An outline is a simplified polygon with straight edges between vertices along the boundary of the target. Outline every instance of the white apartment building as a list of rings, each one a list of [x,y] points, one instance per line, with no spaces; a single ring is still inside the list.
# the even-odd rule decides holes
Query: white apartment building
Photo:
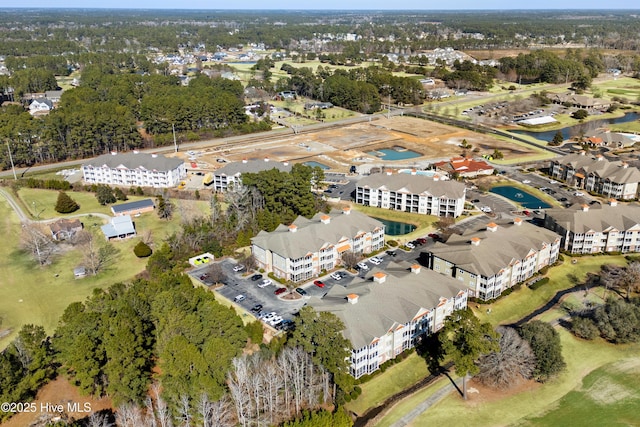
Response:
[[[161,155],[132,152],[133,153],[118,153],[106,154],[85,162],[82,167],[84,182],[91,184],[105,184],[119,186],[135,186],[161,188],[168,188],[177,186],[186,176],[186,168],[184,162],[177,158],[169,158]]]
[[[236,162],[230,163],[214,172],[214,178],[213,182],[214,190],[221,192],[225,191],[232,186],[237,186],[242,184],[241,178],[243,173],[256,173],[267,170],[276,169],[282,172],[291,172],[292,166],[285,162],[270,161],[267,157],[263,160],[242,160],[242,162]]]
[[[418,213],[427,215],[457,217],[463,213],[466,190],[465,184],[454,181],[446,181],[422,175],[401,173],[397,174],[384,173],[371,175],[360,180],[356,185],[355,202],[359,204],[406,212]]]
[[[345,207],[342,212],[335,210],[327,214],[319,213],[310,219],[299,217],[289,226],[280,224],[273,232],[260,231],[252,240],[252,252],[259,267],[273,273],[276,277],[297,282],[307,280],[317,276],[323,271],[330,271],[341,264],[341,254],[348,251],[365,254],[381,249],[384,245],[384,226],[381,222]]]
[[[567,182],[569,185],[611,198],[628,200],[637,198],[638,184],[640,180],[640,170],[621,161],[611,162],[605,159],[602,155],[593,156],[582,153],[571,154],[551,161],[550,168],[551,177]]]
[[[640,206],[634,204],[620,205],[612,198],[609,205],[575,205],[567,209],[550,209],[545,211],[545,227],[559,234],[562,238],[561,248],[569,252],[577,254],[585,254],[615,252],[640,252]]]
[[[468,232],[462,235],[453,235],[444,243],[436,243],[428,253],[428,267],[435,271],[455,278],[468,288],[470,296],[485,300],[495,299],[505,290],[528,279],[542,268],[555,262],[558,258],[561,240],[559,235],[552,231],[528,223],[517,217],[511,224],[488,223],[484,230]]]
[[[350,374],[356,378],[375,372],[383,362],[394,358],[404,350],[414,347],[420,339],[441,329],[445,320],[453,311],[465,308],[467,304],[467,291],[461,283],[454,279],[434,272],[418,265],[391,262],[385,270],[375,268],[363,279],[358,278],[349,284],[348,288],[341,286],[333,286],[323,297],[311,297],[308,304],[318,311],[331,312],[341,319],[345,327],[342,334],[352,343],[352,351],[350,361]]]

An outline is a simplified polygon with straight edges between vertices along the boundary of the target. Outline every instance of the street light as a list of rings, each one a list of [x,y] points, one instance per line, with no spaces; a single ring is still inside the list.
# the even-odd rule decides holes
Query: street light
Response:
[[[17,177],[14,164],[12,157],[12,154],[9,143],[9,140],[6,140],[7,150],[8,148],[9,157],[13,173],[14,177],[14,180],[17,180]]]

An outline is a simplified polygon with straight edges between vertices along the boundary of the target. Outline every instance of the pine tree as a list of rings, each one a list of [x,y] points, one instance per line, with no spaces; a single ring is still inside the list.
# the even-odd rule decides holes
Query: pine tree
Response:
[[[58,197],[55,207],[56,212],[65,214],[67,213],[71,213],[76,211],[80,208],[79,204],[75,201],[63,191],[60,191]]]
[[[561,130],[558,130],[554,136],[552,140],[550,145],[556,146],[561,145],[564,140],[563,134],[562,134]]]

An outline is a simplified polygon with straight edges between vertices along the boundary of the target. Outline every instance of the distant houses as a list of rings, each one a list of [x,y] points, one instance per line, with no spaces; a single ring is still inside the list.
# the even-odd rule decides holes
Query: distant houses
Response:
[[[457,217],[461,215],[464,208],[466,189],[464,184],[454,181],[446,181],[427,176],[419,175],[417,170],[415,173],[391,173],[373,174],[360,180],[356,185],[355,202],[359,204],[393,210],[445,217]]]
[[[83,176],[86,183],[104,184],[122,186],[135,186],[161,188],[168,188],[177,186],[186,175],[186,168],[182,159],[165,157],[161,155],[132,152],[133,153],[115,153],[102,155],[86,162],[82,165]]]
[[[599,155],[593,156],[582,153],[571,154],[551,161],[550,168],[550,174],[553,178],[567,182],[569,185],[611,198],[620,199],[636,199],[640,180],[640,170],[630,166],[625,162],[618,161],[612,162]]]

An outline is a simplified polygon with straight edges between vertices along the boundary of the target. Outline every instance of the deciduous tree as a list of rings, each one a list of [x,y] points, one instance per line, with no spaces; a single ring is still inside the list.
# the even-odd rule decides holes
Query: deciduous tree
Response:
[[[483,383],[494,388],[506,389],[518,384],[524,379],[530,379],[535,367],[536,359],[528,343],[521,338],[515,329],[506,327],[500,327],[496,329],[500,335],[499,344],[500,350],[481,356],[478,364],[480,371],[476,377]]]

